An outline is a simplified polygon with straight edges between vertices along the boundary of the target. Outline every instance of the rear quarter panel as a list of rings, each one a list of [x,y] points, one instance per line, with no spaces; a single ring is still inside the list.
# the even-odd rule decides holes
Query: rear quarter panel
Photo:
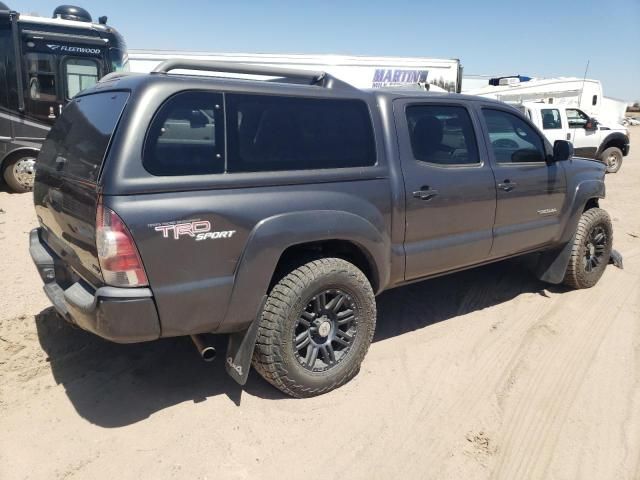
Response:
[[[314,231],[314,239],[330,238],[357,241],[360,235],[365,246],[381,265],[389,265],[391,204],[389,182],[385,179],[253,188],[104,197],[105,204],[118,213],[130,229],[140,252],[158,308],[163,337],[219,330],[225,319],[234,288],[244,290],[234,292],[235,305],[224,331],[245,325],[252,320],[260,300],[265,293],[280,255],[289,246],[308,241],[307,232]],[[175,224],[192,224],[200,221],[195,228],[203,233],[208,221],[211,232],[229,232],[217,238],[198,239],[197,232],[175,234]],[[278,234],[263,240],[258,250],[251,249],[251,258],[245,258],[250,244],[255,242],[270,221],[279,217]],[[344,221],[346,213],[362,220],[378,233],[378,239],[369,239],[365,234],[354,233],[354,222]],[[250,280],[236,285],[240,262],[246,260]],[[328,221],[333,217],[338,218],[336,222]]]

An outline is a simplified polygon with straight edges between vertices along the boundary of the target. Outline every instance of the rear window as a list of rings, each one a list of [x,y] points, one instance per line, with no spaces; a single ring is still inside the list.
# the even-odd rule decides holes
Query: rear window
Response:
[[[373,131],[367,105],[360,100],[338,100],[252,95],[227,94],[227,109],[228,149],[227,172],[251,172],[340,168],[370,166],[376,164],[376,156]]]
[[[65,107],[63,113],[53,126],[44,143],[38,158],[38,163],[49,167],[66,175],[93,182],[97,180],[103,162],[112,136],[128,98],[129,94],[125,92],[106,92],[76,98]]]

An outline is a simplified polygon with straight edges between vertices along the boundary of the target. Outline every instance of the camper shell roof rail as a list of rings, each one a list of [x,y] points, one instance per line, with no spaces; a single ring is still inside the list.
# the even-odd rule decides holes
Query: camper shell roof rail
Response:
[[[244,64],[232,62],[179,59],[170,59],[161,63],[152,70],[150,74],[165,74],[172,70],[180,69],[239,74],[278,77],[293,81],[294,83],[303,82],[312,85],[328,88],[348,88],[353,89],[356,88],[338,79],[323,71],[317,71],[298,69],[284,68],[269,66]]]
[[[116,72],[111,72],[102,77],[98,82],[99,83],[103,83],[117,79],[125,77],[135,76],[136,75],[141,75],[134,72],[124,71],[114,71]]]

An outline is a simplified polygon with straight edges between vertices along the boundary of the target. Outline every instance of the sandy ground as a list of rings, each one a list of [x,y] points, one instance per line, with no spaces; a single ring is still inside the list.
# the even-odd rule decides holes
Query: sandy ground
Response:
[[[114,345],[63,323],[50,309],[28,255],[26,233],[36,224],[30,196],[0,192],[0,473],[1,479],[292,478],[558,479],[640,479],[640,145],[640,128],[634,129],[632,143],[636,147],[618,174],[607,176],[608,198],[602,204],[614,218],[615,246],[624,256],[625,270],[609,267],[599,285],[587,291],[568,291],[533,280],[515,260],[387,292],[379,298],[379,330],[359,375],[342,389],[314,399],[297,400],[286,398],[252,373],[243,391],[225,375],[222,362],[201,363],[188,339],[173,339],[138,345]]]

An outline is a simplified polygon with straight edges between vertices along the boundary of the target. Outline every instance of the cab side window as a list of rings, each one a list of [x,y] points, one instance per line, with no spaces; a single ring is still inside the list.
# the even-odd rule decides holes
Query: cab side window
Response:
[[[472,123],[468,112],[464,107],[441,105],[413,105],[406,108],[407,121],[414,159],[424,162],[441,165],[479,165],[480,161],[476,139]]]
[[[558,109],[541,109],[541,112],[543,129],[547,130],[550,129],[561,129],[562,125],[560,113]]]
[[[585,127],[589,120],[589,117],[585,113],[580,110],[576,109],[567,109],[566,112],[568,119],[569,127],[572,128],[585,128]]]
[[[516,115],[501,110],[483,109],[483,114],[487,127],[494,156],[498,163],[521,163],[544,162],[546,157],[544,144],[539,134],[528,124]]]

